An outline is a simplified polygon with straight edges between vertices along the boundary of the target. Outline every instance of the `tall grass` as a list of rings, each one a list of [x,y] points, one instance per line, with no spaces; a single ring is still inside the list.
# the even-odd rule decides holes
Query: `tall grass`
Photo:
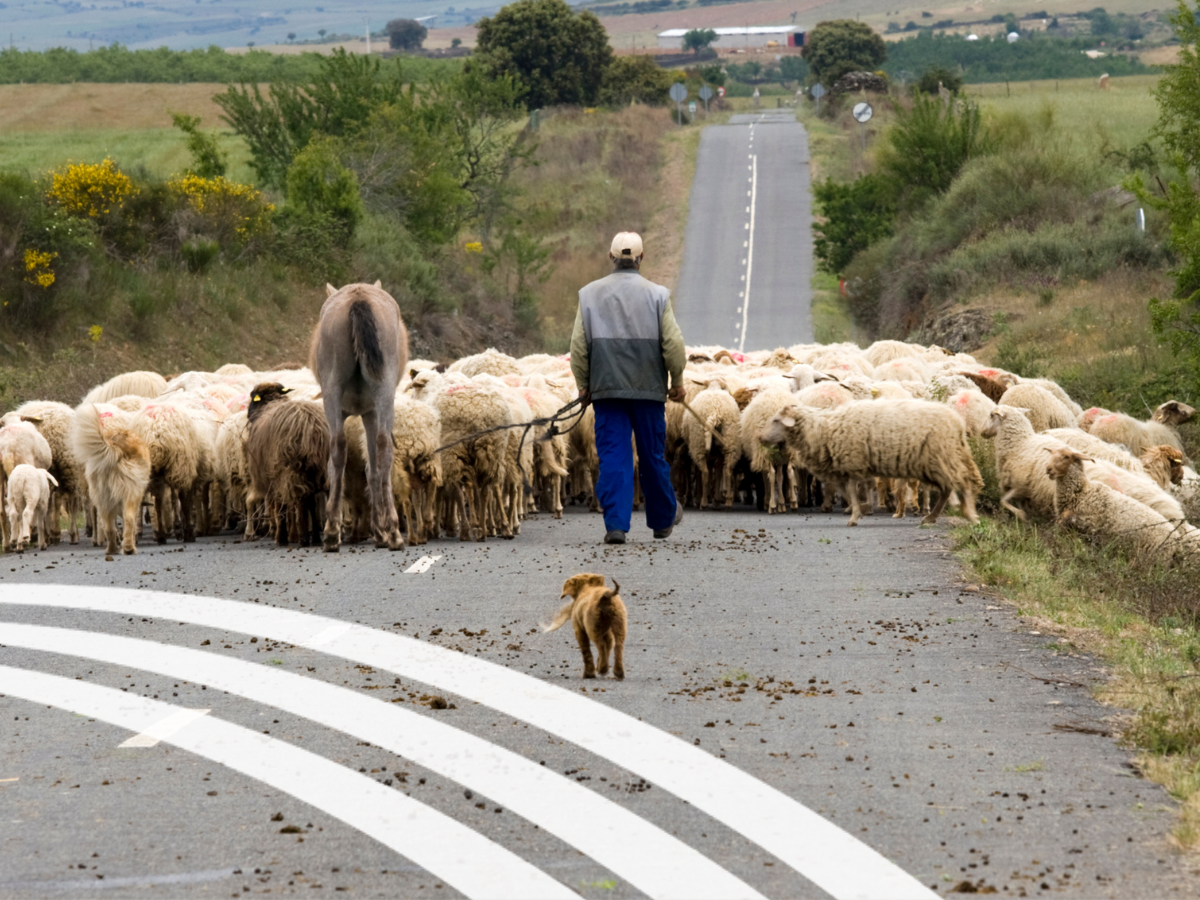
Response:
[[[673,127],[667,109],[637,106],[610,113],[558,109],[545,117],[539,132],[535,165],[520,172],[512,179],[520,195],[518,207],[525,228],[551,248],[552,273],[536,290],[547,349],[565,351],[574,321],[579,287],[612,271],[606,254],[613,235],[620,231],[646,232],[656,209],[662,138]],[[653,237],[647,233],[647,256],[654,256]]]

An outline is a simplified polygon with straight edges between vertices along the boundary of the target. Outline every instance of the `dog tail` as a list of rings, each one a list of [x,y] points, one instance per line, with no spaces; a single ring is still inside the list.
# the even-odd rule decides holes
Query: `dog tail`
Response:
[[[560,609],[551,622],[547,623],[539,623],[544,633],[555,631],[568,621],[571,617],[571,614],[574,598],[568,602]]]
[[[612,600],[619,595],[620,585],[614,578],[614,585],[612,589],[607,589],[597,602],[597,625],[602,631],[608,629],[616,617],[616,608]]]

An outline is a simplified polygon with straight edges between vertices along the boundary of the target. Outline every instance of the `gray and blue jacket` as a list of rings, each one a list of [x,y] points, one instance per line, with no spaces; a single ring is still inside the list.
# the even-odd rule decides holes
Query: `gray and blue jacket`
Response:
[[[617,270],[608,276],[588,284],[579,291],[579,306],[571,344],[571,367],[579,390],[590,390],[592,400],[631,399],[665,402],[669,377],[672,385],[681,384],[686,360],[685,344],[671,307],[669,290],[644,278],[635,270]]]

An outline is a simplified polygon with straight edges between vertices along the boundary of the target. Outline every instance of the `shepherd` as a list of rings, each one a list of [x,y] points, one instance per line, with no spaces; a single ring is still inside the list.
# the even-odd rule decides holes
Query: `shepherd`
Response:
[[[331,440],[328,467],[328,492],[322,549],[336,553],[340,547],[343,480],[347,449],[345,417],[359,414],[363,423],[367,447],[371,522],[376,546],[398,551],[404,547],[391,486],[395,392],[408,358],[408,336],[396,302],[377,280],[374,285],[350,284],[339,289],[326,285],[327,295],[312,340],[309,365],[319,382]]]
[[[600,470],[595,493],[604,513],[605,544],[624,544],[630,528],[634,490],[634,466],[631,433],[637,447],[640,480],[646,503],[646,521],[656,539],[666,539],[682,518],[682,508],[673,492],[666,455],[665,400],[680,402],[686,398],[682,380],[686,359],[685,345],[671,307],[669,290],[642,277],[639,271],[644,255],[641,237],[631,231],[615,235],[609,252],[613,273],[586,285],[579,291],[579,304],[571,345],[571,365],[582,402],[594,404],[596,441]]]

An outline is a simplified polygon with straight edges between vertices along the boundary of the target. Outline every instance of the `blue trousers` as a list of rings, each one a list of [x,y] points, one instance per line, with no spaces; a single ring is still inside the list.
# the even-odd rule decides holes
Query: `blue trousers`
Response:
[[[634,491],[634,469],[631,436],[636,440],[640,480],[646,504],[646,523],[650,529],[665,529],[673,524],[676,512],[676,501],[665,456],[665,403],[647,400],[594,400],[596,442],[599,459],[599,477],[596,487],[597,499],[602,507],[606,530],[630,531]]]

